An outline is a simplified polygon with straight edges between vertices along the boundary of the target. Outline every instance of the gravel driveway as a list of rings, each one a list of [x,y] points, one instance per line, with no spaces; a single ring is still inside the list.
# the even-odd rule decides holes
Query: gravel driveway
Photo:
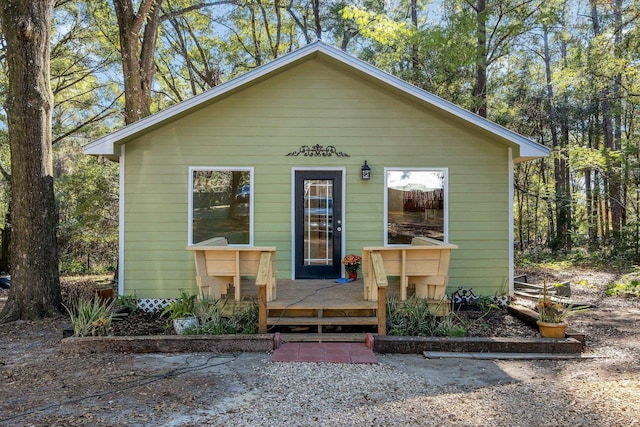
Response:
[[[549,361],[492,361],[453,359],[428,360],[420,356],[378,355],[379,365],[356,365],[301,363],[271,363],[268,354],[215,355],[202,353],[169,355],[96,354],[91,357],[60,355],[59,350],[61,320],[36,323],[16,322],[0,326],[0,426],[202,426],[514,426],[640,426],[640,344],[636,336],[640,321],[639,301],[603,298],[601,285],[585,286],[577,294],[596,303],[598,307],[576,320],[577,328],[587,331],[590,349],[581,360]]]

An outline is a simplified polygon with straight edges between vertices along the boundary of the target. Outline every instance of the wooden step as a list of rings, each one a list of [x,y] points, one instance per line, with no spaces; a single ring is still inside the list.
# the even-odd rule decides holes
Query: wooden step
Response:
[[[324,333],[320,334],[316,333],[280,333],[280,343],[293,342],[353,342],[357,343],[366,341],[366,334],[362,333]]]
[[[325,325],[377,325],[378,321],[377,317],[267,317],[267,325],[291,325],[302,326]]]

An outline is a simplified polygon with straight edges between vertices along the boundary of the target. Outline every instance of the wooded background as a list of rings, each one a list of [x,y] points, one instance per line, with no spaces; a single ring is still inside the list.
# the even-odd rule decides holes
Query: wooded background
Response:
[[[115,163],[82,155],[83,145],[116,129],[211,88],[315,40],[320,39],[436,95],[460,105],[552,148],[551,158],[518,164],[515,176],[515,238],[518,251],[529,256],[553,251],[622,262],[640,262],[640,156],[637,120],[640,104],[640,2],[616,0],[537,1],[517,0],[379,1],[259,0],[201,1],[187,0],[57,0],[51,21],[50,84],[54,99],[52,127],[54,185],[59,218],[58,247],[61,273],[89,273],[113,271],[117,263],[118,171]],[[2,109],[0,117],[0,213],[4,219],[0,271],[9,272],[11,158],[6,110]],[[5,27],[0,29],[0,98],[5,99],[8,91]]]

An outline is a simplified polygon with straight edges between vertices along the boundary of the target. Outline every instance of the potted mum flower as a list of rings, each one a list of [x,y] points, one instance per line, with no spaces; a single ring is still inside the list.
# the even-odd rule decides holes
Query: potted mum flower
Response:
[[[362,258],[360,256],[353,254],[349,254],[343,258],[343,263],[349,279],[356,280],[357,278],[357,271],[360,267]]]

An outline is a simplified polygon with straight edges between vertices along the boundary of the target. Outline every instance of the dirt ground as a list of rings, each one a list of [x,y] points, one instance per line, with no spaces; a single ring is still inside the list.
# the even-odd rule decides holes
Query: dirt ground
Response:
[[[592,310],[571,319],[572,328],[586,333],[588,349],[581,360],[547,361],[497,361],[429,360],[416,356],[379,355],[380,364],[359,368],[352,379],[371,376],[371,380],[352,387],[348,392],[360,397],[353,401],[335,402],[330,413],[316,406],[312,415],[300,413],[294,417],[289,413],[279,395],[293,388],[301,379],[282,376],[283,364],[271,363],[268,354],[186,354],[174,355],[96,354],[89,357],[62,355],[59,350],[65,318],[36,322],[14,322],[0,326],[0,426],[76,426],[155,425],[178,426],[205,425],[394,425],[450,425],[436,416],[456,404],[462,410],[473,408],[481,415],[464,422],[461,414],[450,414],[449,421],[459,425],[580,425],[589,426],[614,425],[627,426],[640,425],[640,344],[637,333],[640,323],[640,299],[606,297],[605,288],[609,282],[618,278],[618,273],[571,269],[567,270],[526,271],[531,282],[571,280],[574,301],[595,305]],[[313,384],[313,402],[332,398],[322,393],[336,393],[327,386],[327,378],[355,369],[346,365],[330,366],[316,365],[297,372]],[[379,394],[388,377],[419,383],[421,387],[407,397],[396,384],[384,398],[384,405],[368,398]],[[250,418],[253,412],[262,410],[269,418]],[[294,400],[290,403],[299,409],[306,403]],[[550,395],[560,399],[559,403],[550,403]],[[336,411],[350,416],[337,419]],[[394,408],[392,418],[387,418],[390,406]]]

